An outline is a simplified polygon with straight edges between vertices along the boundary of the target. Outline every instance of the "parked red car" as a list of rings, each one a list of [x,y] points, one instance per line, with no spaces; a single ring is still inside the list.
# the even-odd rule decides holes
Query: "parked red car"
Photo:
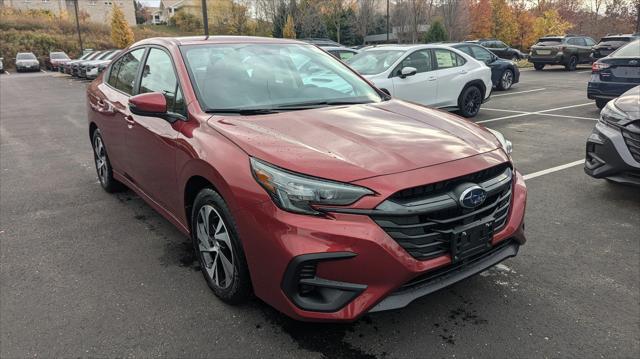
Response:
[[[503,136],[448,113],[389,98],[340,61],[309,44],[291,40],[245,37],[191,37],[146,39],[123,51],[87,89],[89,127],[100,184],[110,193],[126,185],[192,239],[205,279],[213,292],[225,302],[238,303],[251,293],[293,318],[317,321],[351,321],[368,312],[404,307],[413,300],[461,280],[515,255],[525,240],[523,219],[527,192],[522,176],[515,170],[510,157],[510,145]]]
[[[65,52],[50,52],[48,57],[45,57],[45,61],[44,59],[46,69],[50,71],[57,71],[65,63],[71,61],[71,60]]]

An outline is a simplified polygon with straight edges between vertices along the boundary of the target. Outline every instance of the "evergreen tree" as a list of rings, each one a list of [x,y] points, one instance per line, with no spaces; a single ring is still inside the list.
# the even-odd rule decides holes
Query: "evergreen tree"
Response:
[[[293,17],[290,15],[288,15],[287,18],[283,31],[283,36],[284,38],[288,38],[295,39],[296,37],[295,27]]]
[[[120,8],[114,2],[112,10],[111,29],[111,35],[112,41],[116,47],[120,48],[124,48],[130,46],[134,41],[134,35],[128,23],[125,18],[124,14]]]
[[[445,28],[440,20],[435,20],[431,25],[425,35],[424,40],[425,43],[441,42],[446,41],[448,37]]]

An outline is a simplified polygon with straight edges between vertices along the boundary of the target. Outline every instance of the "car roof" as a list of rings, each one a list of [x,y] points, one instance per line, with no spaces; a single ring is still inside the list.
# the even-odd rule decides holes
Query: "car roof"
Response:
[[[352,52],[357,53],[360,51],[355,49],[345,47],[343,46],[321,46],[322,49],[326,51],[335,51],[339,50]]]
[[[378,45],[360,50],[363,51],[388,50],[395,50],[410,51],[419,49],[436,48],[447,48],[449,44],[443,43],[433,43],[431,44],[390,44]]]
[[[252,43],[279,44],[300,44],[309,45],[308,43],[301,41],[289,39],[274,38],[251,36],[189,36],[187,37],[158,37],[145,39],[137,42],[131,46],[150,45],[154,44],[159,45],[172,45],[177,46],[209,44],[229,44]]]

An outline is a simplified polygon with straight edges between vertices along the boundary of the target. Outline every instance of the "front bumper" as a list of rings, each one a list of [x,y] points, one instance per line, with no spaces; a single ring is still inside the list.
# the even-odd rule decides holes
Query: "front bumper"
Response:
[[[248,241],[244,246],[256,295],[288,316],[301,320],[314,321],[352,321],[368,312],[400,308],[405,306],[415,299],[476,274],[501,261],[516,254],[519,247],[526,242],[523,223],[526,198],[526,188],[522,176],[517,172],[513,180],[513,192],[509,213],[504,227],[494,234],[490,242],[492,249],[487,257],[477,258],[469,266],[451,267],[452,259],[448,253],[431,259],[419,260],[413,257],[368,216],[348,213],[332,213],[327,217],[303,216],[282,211],[269,201],[256,208],[242,210],[238,220],[243,242]],[[311,296],[316,305],[302,302],[296,297],[305,285],[329,288]],[[448,271],[434,279],[421,280],[419,285],[407,285],[418,279],[432,274],[436,271]],[[427,173],[433,169],[415,170],[414,175],[428,178]],[[464,168],[472,159],[455,161]],[[324,258],[314,258],[317,254]]]
[[[599,120],[598,122],[587,140],[586,147],[585,173],[594,178],[606,178],[616,182],[636,185],[640,185],[640,162],[633,157],[622,133],[621,129],[608,125]]]

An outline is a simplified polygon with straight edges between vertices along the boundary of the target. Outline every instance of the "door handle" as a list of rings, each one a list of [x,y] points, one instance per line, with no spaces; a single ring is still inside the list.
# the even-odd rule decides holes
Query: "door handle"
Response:
[[[426,79],[429,81],[435,81],[437,78],[435,76],[431,76]]]
[[[130,115],[124,115],[124,119],[130,127],[135,124],[135,122],[132,116]]]
[[[459,74],[467,74],[467,71],[465,70],[461,70],[460,69]]]

